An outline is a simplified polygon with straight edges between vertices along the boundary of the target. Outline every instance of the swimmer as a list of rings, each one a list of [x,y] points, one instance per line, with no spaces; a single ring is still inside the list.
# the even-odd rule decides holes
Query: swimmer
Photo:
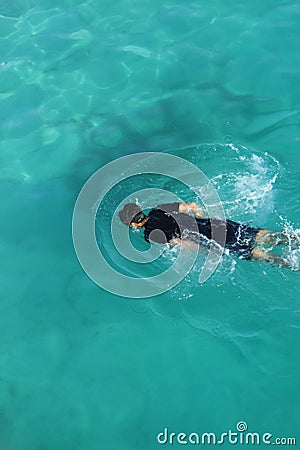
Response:
[[[162,244],[168,243],[172,246],[179,244],[183,244],[189,241],[194,244],[195,232],[189,233],[194,237],[189,239],[188,230],[195,230],[195,220],[198,230],[196,233],[198,238],[197,245],[206,244],[204,243],[211,240],[211,220],[205,217],[204,212],[200,209],[196,203],[180,203],[176,202],[157,206],[146,215],[138,205],[133,203],[127,203],[119,213],[120,220],[127,226],[131,228],[143,228],[144,234],[144,239],[148,242],[154,242]],[[273,231],[260,228],[253,228],[243,223],[239,223],[229,220],[225,220],[226,234],[225,248],[242,259],[251,260],[261,260],[279,265],[279,266],[292,269],[291,265],[280,256],[269,253],[264,247],[267,243],[273,246],[299,244],[297,238],[278,231]],[[213,219],[214,230],[217,230],[218,226],[222,236],[224,232],[224,222],[220,219]],[[181,235],[181,230],[187,231],[187,237]]]

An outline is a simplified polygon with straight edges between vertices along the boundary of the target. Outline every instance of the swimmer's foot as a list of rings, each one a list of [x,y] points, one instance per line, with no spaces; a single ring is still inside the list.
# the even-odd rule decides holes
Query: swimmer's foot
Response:
[[[300,247],[300,237],[295,236],[279,231],[261,230],[257,233],[256,240],[257,244],[259,245],[270,244],[276,246],[284,245],[288,245],[292,247]]]
[[[281,267],[286,268],[300,273],[300,269],[296,269],[287,261],[281,257],[277,255],[273,255],[265,251],[258,247],[255,247],[252,251],[252,259],[255,260],[263,260],[263,261],[275,264]]]
[[[274,238],[278,240],[278,244],[276,245],[287,245],[291,247],[298,248],[300,247],[300,237],[282,232],[278,232],[274,233]]]

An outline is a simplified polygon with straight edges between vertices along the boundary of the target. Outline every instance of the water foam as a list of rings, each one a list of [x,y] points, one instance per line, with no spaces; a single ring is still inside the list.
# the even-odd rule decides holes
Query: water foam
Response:
[[[224,168],[221,174],[215,175],[212,179],[213,184],[221,193],[224,192],[223,203],[226,214],[238,221],[240,217],[252,221],[254,215],[259,215],[263,212],[264,217],[273,210],[274,206],[273,188],[279,173],[279,162],[267,153],[260,153],[252,151],[245,147],[228,144],[224,146],[226,150],[226,160],[224,154]]]

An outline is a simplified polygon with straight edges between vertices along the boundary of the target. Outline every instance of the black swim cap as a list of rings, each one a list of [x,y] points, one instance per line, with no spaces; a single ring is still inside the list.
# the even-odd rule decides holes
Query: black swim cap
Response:
[[[131,222],[135,222],[137,223],[142,222],[145,218],[146,217],[142,210],[139,206],[134,203],[129,203],[124,206],[124,209],[119,212],[119,216],[121,220],[125,225],[130,226]]]

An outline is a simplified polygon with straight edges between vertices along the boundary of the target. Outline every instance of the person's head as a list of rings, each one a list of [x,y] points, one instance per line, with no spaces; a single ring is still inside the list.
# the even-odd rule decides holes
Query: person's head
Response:
[[[124,208],[119,212],[119,216],[122,222],[129,227],[135,226],[138,227],[143,227],[146,222],[148,218],[143,212],[141,208],[137,205],[134,203],[129,203],[124,206]]]

